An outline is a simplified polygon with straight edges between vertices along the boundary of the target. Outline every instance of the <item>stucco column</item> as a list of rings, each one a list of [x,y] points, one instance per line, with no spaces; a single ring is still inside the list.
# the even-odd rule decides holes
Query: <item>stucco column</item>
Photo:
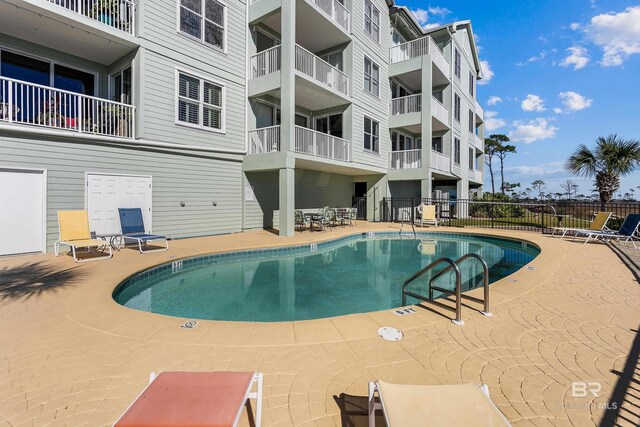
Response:
[[[469,192],[468,190],[469,186],[469,182],[467,178],[457,180],[456,187],[457,199],[460,200],[460,199],[467,200],[469,199]],[[465,202],[457,205],[457,209],[456,213],[458,218],[466,218],[468,215],[468,204],[469,203]]]
[[[295,170],[292,168],[284,168],[279,170],[279,236],[293,236],[295,232],[295,216],[294,212],[295,208]]]
[[[421,150],[422,158],[422,170],[426,172],[426,179],[421,180],[421,194],[422,198],[427,198],[431,197],[431,168],[430,164],[432,139],[432,112],[431,108],[432,90],[432,75],[431,56],[427,54],[423,59],[421,71],[422,87],[421,112],[421,132],[422,146]]]
[[[281,151],[285,157],[289,151],[294,149],[295,129],[295,55],[296,11],[296,1],[282,1],[281,12],[281,118]]]
[[[427,178],[422,180],[421,181],[421,196],[423,199],[426,198],[431,198],[433,189],[432,188],[432,172],[428,170],[427,174]]]

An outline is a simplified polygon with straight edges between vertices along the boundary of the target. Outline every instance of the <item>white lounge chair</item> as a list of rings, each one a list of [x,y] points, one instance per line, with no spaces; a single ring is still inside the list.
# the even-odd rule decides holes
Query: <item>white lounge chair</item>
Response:
[[[638,235],[638,231],[640,227],[640,214],[628,214],[623,223],[617,231],[595,231],[591,232],[587,231],[577,233],[579,234],[584,234],[586,238],[585,243],[587,243],[592,240],[616,240],[623,243],[631,242],[636,249],[638,248],[635,241],[640,239]]]
[[[487,427],[510,426],[509,422],[490,399],[487,385],[464,384],[458,385],[417,385],[393,384],[380,381],[369,382],[369,427],[375,427],[375,409],[382,409],[387,427],[424,426],[458,426],[471,427],[480,426]]]
[[[84,210],[69,210],[67,211],[58,211],[59,240],[54,243],[54,248],[55,256],[60,255],[60,246],[65,245],[71,248],[73,258],[77,263],[107,259],[112,257],[112,249],[108,242],[96,239],[92,239],[90,229],[88,215],[88,211]],[[108,254],[102,256],[83,258],[78,258],[77,253],[77,248],[86,248],[90,250],[94,248],[103,249],[108,249]]]
[[[613,212],[598,212],[593,220],[590,224],[588,228],[555,227],[553,227],[552,236],[556,235],[556,232],[561,233],[560,238],[564,238],[567,233],[570,231],[575,238],[579,234],[589,233],[590,232],[607,230],[606,225]]]
[[[421,209],[421,215],[420,224],[421,226],[428,225],[433,225],[438,228],[439,222],[436,216],[436,206],[428,204],[422,204]]]

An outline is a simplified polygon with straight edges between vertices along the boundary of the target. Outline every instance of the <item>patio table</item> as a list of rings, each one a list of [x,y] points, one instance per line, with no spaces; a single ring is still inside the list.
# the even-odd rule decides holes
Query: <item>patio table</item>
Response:
[[[322,219],[322,215],[317,213],[304,213],[305,218],[309,219],[310,225],[310,231],[313,231],[313,226],[315,222],[320,222]]]
[[[108,243],[110,247],[120,252],[120,248],[123,243],[123,237],[121,233],[106,233],[104,234],[96,234],[95,237],[103,240]]]

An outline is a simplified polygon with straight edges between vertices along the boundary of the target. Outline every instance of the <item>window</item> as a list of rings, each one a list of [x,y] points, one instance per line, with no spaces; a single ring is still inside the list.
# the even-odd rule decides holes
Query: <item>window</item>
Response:
[[[315,130],[319,132],[327,134],[340,138],[342,138],[343,134],[343,125],[342,114],[327,115],[329,116],[317,117],[315,120]]]
[[[416,150],[421,148],[421,141],[419,138],[415,139],[413,137],[409,136],[396,132],[392,132],[391,137],[392,147],[392,151],[397,151]]]
[[[193,37],[199,40],[203,43],[224,51],[226,48],[225,38],[226,22],[226,6],[221,2],[214,0],[180,0],[180,4],[179,31]]]
[[[473,110],[469,109],[469,132],[473,134],[474,132],[475,125],[474,118],[475,114],[474,114]]]
[[[371,0],[365,0],[364,8],[365,12],[364,21],[364,28],[365,32],[371,36],[375,40],[379,43],[380,11],[373,4]]]
[[[224,131],[223,103],[224,91],[223,87],[203,79],[182,73],[178,73],[178,90],[177,113],[177,121],[180,123],[200,127],[204,129]]]
[[[461,100],[460,96],[456,93],[454,93],[454,117],[456,121],[460,122],[461,120]]]
[[[469,148],[469,161],[468,159],[469,165],[469,170],[474,170],[475,163],[474,160],[474,150],[473,148]]]
[[[132,101],[132,80],[131,67],[128,67],[111,76],[112,82],[111,95],[111,99],[115,101],[131,105]]]
[[[470,70],[469,75],[469,93],[473,99],[474,96],[474,82],[475,78],[473,73]]]
[[[364,119],[364,150],[379,153],[379,122],[366,117]]]
[[[331,65],[337,69],[341,71],[345,71],[343,69],[343,60],[342,51],[338,51],[340,52],[335,52],[324,55],[320,57],[323,60]]]
[[[368,92],[377,97],[379,97],[379,66],[366,56],[364,58],[364,90]]]
[[[454,138],[454,162],[456,165],[460,165],[461,157],[461,142],[459,138],[455,137]]]
[[[459,78],[461,78],[461,56],[459,50],[456,48],[454,51],[454,69],[455,75]]]
[[[443,153],[442,137],[438,136],[439,137],[433,137],[432,140],[432,150],[437,151],[435,152]]]

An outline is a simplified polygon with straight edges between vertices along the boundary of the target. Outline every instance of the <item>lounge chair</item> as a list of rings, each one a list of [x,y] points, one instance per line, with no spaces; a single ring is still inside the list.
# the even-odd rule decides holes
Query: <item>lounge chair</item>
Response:
[[[254,410],[255,426],[261,427],[261,416],[263,377],[260,372],[165,372],[158,375],[152,373],[148,385],[114,425],[119,427],[136,426],[238,426],[243,411],[250,399],[256,399],[256,406]]]
[[[127,241],[132,241],[136,242],[141,253],[148,253],[168,250],[168,242],[165,236],[159,235],[147,234],[145,230],[141,209],[139,208],[119,208],[119,214],[122,233],[125,245],[126,245]],[[148,242],[152,241],[164,241],[164,247],[153,249],[145,249]]]
[[[567,233],[570,232],[572,233],[574,237],[581,232],[587,232],[609,230],[606,228],[606,224],[613,212],[598,212],[593,220],[590,224],[588,228],[553,227],[552,236],[554,236],[557,232],[561,233],[560,238],[564,238]]]
[[[585,244],[592,240],[613,240],[622,241],[622,243],[626,243],[630,241],[636,249],[638,248],[634,240],[640,240],[640,238],[637,234],[640,227],[640,214],[628,214],[623,223],[617,231],[596,231],[590,232],[586,231],[576,233],[578,234],[582,234],[586,237]]]
[[[436,206],[428,204],[422,204],[420,226],[429,225],[433,225],[438,228],[439,222],[436,216]]]
[[[480,426],[510,426],[509,422],[490,399],[487,385],[478,386],[473,384],[451,385],[416,385],[394,384],[379,381],[369,382],[369,427],[375,427],[375,409],[382,409],[387,427],[420,426],[463,426],[467,427]],[[375,397],[376,391],[379,397],[379,403]]]
[[[75,261],[79,263],[84,262],[108,259],[113,256],[111,247],[108,242],[96,239],[92,239],[89,224],[88,211],[84,210],[71,210],[67,211],[58,211],[59,240],[54,243],[54,252],[57,257],[60,253],[60,245],[66,245],[70,247]],[[91,257],[83,259],[77,257],[77,248],[87,248],[90,250],[93,248],[103,248],[108,249],[108,254],[104,256]]]

